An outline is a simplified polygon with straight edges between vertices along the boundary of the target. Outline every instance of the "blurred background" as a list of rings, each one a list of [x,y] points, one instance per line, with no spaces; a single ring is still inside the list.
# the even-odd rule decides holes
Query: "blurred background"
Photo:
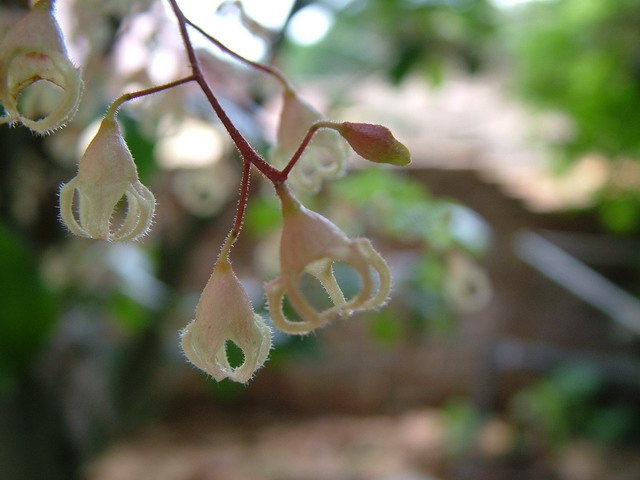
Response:
[[[111,244],[72,237],[57,220],[58,186],[75,175],[77,162],[110,101],[122,93],[170,81],[189,72],[169,5],[160,1],[57,0],[57,12],[73,61],[82,67],[85,89],[79,113],[66,129],[40,138],[21,127],[0,130],[0,480],[295,480],[638,479],[640,473],[640,3],[635,0],[313,0],[180,1],[186,15],[243,56],[280,66],[310,103],[333,119],[386,124],[413,152],[409,168],[371,168],[353,154],[348,174],[303,200],[353,236],[368,236],[394,272],[394,294],[386,308],[341,320],[306,338],[276,334],[270,360],[247,386],[210,380],[186,363],[178,346],[178,331],[188,323],[234,215],[240,174],[238,155],[200,92],[189,85],[130,103],[119,114],[142,179],[155,193],[158,204],[153,232],[138,243]],[[239,128],[265,156],[274,140],[281,101],[281,87],[271,79],[223,55],[194,32],[193,37],[212,87]],[[280,213],[271,186],[254,175],[244,232],[233,254],[235,267],[259,312],[267,319],[262,283],[276,276]],[[26,0],[0,1],[0,33],[27,12]],[[38,84],[23,94],[23,109],[35,113],[46,108],[50,92]],[[338,270],[337,277],[347,292],[359,288],[351,272]]]

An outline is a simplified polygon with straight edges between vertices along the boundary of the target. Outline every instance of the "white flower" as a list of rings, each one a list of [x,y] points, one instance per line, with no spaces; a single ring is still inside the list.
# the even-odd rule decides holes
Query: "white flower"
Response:
[[[135,239],[145,234],[151,225],[155,207],[155,199],[152,193],[139,181],[135,164],[131,154],[122,136],[120,128],[113,114],[103,119],[99,130],[80,160],[77,176],[60,188],[60,214],[62,220],[72,233],[85,237],[115,241]],[[120,226],[113,228],[112,220],[116,206],[123,196],[127,199],[126,215]],[[78,219],[73,210],[74,198],[76,191],[78,202]]]
[[[79,72],[68,58],[66,48],[59,27],[52,13],[52,1],[40,1],[35,4],[30,12],[18,22],[12,26],[0,42],[0,100],[5,110],[5,115],[0,118],[0,123],[11,123],[20,122],[35,132],[44,134],[63,126],[72,118],[76,111],[80,100],[82,85]],[[56,107],[43,118],[29,118],[22,113],[18,106],[18,98],[23,91],[32,84],[42,80],[47,81],[61,88],[64,94]]]
[[[260,316],[254,312],[248,296],[234,272],[224,250],[215,265],[211,276],[196,307],[195,319],[181,332],[183,351],[191,363],[211,375],[215,380],[220,381],[226,378],[243,383],[247,382],[258,368],[262,366],[266,360],[271,346],[271,331]],[[244,362],[235,368],[230,365],[227,355],[227,340],[233,341],[244,353]]]
[[[288,178],[290,185],[297,190],[318,191],[324,179],[334,178],[344,174],[345,165],[349,152],[347,144],[337,131],[327,129],[323,129],[316,132],[311,141],[292,170]],[[299,97],[293,90],[287,89],[284,93],[284,101],[277,133],[276,144],[270,155],[271,163],[278,168],[284,168],[298,148],[310,127],[315,123],[322,120],[322,115],[314,108]]]
[[[462,313],[472,313],[480,310],[487,306],[492,297],[492,289],[491,282],[486,272],[471,258],[467,255],[458,251],[454,251],[448,256],[447,275],[444,286],[444,293],[448,299],[456,309]]]
[[[274,325],[285,332],[297,334],[304,334],[326,324],[336,316],[347,317],[353,312],[378,308],[386,302],[391,288],[391,274],[385,261],[374,249],[369,240],[365,239],[350,240],[338,227],[322,216],[307,209],[291,196],[284,186],[280,185],[278,189],[283,205],[283,227],[280,250],[281,275],[266,285],[267,298]],[[334,305],[323,311],[317,311],[310,303],[301,290],[299,282],[301,275],[305,272],[315,277],[321,282]],[[347,301],[333,273],[333,262],[343,262],[351,266],[359,275],[362,283],[361,290]],[[283,315],[282,302],[285,294],[300,317],[301,321],[290,321]]]

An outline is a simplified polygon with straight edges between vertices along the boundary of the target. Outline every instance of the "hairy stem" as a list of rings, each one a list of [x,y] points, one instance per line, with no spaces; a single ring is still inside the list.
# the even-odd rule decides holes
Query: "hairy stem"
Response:
[[[327,121],[320,121],[315,123],[310,127],[298,148],[292,157],[280,173],[286,179],[288,175],[291,170],[295,165],[310,142],[313,136],[319,129],[324,128],[328,128],[335,129],[336,123]]]
[[[222,107],[205,79],[187,30],[187,20],[177,4],[176,0],[168,0],[177,19],[180,32],[188,57],[194,79],[198,83],[221,122],[239,151],[243,159],[251,163],[273,183],[282,183],[286,178],[281,172],[273,167],[258,154],[235,126]]]
[[[270,65],[252,61],[242,56],[230,49],[219,41],[219,40],[209,34],[200,27],[188,19],[185,18],[186,23],[191,26],[221,50],[233,58],[253,68],[273,76],[287,90],[291,90],[292,88],[285,76],[276,68]]]
[[[251,163],[245,159],[243,165],[243,172],[237,209],[233,227],[227,236],[223,245],[216,263],[229,263],[229,253],[239,235],[242,228],[244,216],[248,199],[250,177]]]
[[[125,93],[112,102],[107,111],[106,116],[114,116],[122,104],[130,100],[152,94],[179,86],[197,79],[192,75],[187,77],[168,83],[134,92]]]
[[[243,174],[241,184],[240,193],[234,225],[230,235],[231,235],[236,239],[241,230],[243,222],[244,214],[246,208],[248,197],[250,178],[251,163],[245,159],[243,167]]]

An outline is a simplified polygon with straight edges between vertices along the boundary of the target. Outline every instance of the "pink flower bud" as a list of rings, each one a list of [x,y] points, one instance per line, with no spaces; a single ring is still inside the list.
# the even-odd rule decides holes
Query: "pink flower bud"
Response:
[[[267,359],[271,344],[271,331],[260,316],[253,311],[248,295],[235,275],[224,250],[219,259],[197,305],[195,318],[181,333],[181,343],[183,350],[189,361],[218,381],[228,378],[237,382],[246,383]],[[227,355],[226,341],[233,341],[244,353],[244,362],[235,368],[230,365]]]
[[[135,239],[145,234],[150,227],[155,207],[155,199],[152,193],[138,180],[137,171],[133,158],[123,138],[117,121],[110,115],[103,119],[98,132],[86,150],[80,161],[77,176],[60,188],[60,212],[62,220],[72,233],[85,237],[116,241]],[[127,199],[127,208],[125,216],[120,226],[114,229],[111,224],[116,206],[123,196]],[[75,191],[78,195],[78,220],[74,214],[73,207]]]
[[[281,275],[266,285],[267,297],[272,318],[275,326],[288,333],[304,334],[326,324],[336,316],[348,317],[352,312],[378,308],[386,302],[391,288],[391,274],[385,261],[374,249],[369,240],[365,239],[350,240],[338,227],[324,217],[307,209],[291,196],[284,186],[279,186],[279,193],[282,201],[284,221],[280,249]],[[299,285],[300,277],[305,272],[317,278],[325,288],[334,305],[323,311],[317,311],[304,295]],[[337,261],[350,265],[360,276],[362,285],[360,291],[350,299],[346,300],[334,276],[332,266]],[[285,317],[282,310],[282,301],[285,294],[302,320],[294,323]]]
[[[401,166],[407,165],[411,162],[410,153],[406,146],[397,140],[389,129],[382,125],[373,124],[344,122],[336,125],[335,129],[348,141],[353,150],[365,159],[377,163],[386,163]]]
[[[344,174],[345,163],[348,157],[348,150],[346,144],[337,132],[326,129],[317,132],[290,173],[288,179],[293,188],[300,190],[318,191],[324,179],[334,178]],[[275,146],[270,155],[270,159],[274,166],[281,168],[287,164],[297,150],[310,127],[322,118],[322,114],[303,100],[293,90],[286,90],[284,94],[284,101]]]
[[[21,122],[35,132],[44,134],[63,126],[73,117],[79,104],[82,88],[82,82],[78,71],[69,60],[62,36],[57,23],[52,14],[52,6],[50,1],[40,1],[35,4],[30,12],[10,29],[0,43],[0,101],[5,107],[5,116],[0,119],[0,123],[10,123]],[[18,107],[18,97],[27,87],[43,79],[63,89],[63,96],[57,105],[46,117],[39,119],[29,118],[21,113]]]

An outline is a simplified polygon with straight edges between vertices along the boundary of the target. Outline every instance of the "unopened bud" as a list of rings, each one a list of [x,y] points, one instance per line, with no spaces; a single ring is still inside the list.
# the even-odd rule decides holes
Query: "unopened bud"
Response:
[[[347,141],[356,153],[365,159],[377,163],[385,163],[399,166],[403,166],[407,165],[411,162],[410,153],[407,147],[395,138],[390,130],[386,126],[375,124],[343,122],[334,127]]]

